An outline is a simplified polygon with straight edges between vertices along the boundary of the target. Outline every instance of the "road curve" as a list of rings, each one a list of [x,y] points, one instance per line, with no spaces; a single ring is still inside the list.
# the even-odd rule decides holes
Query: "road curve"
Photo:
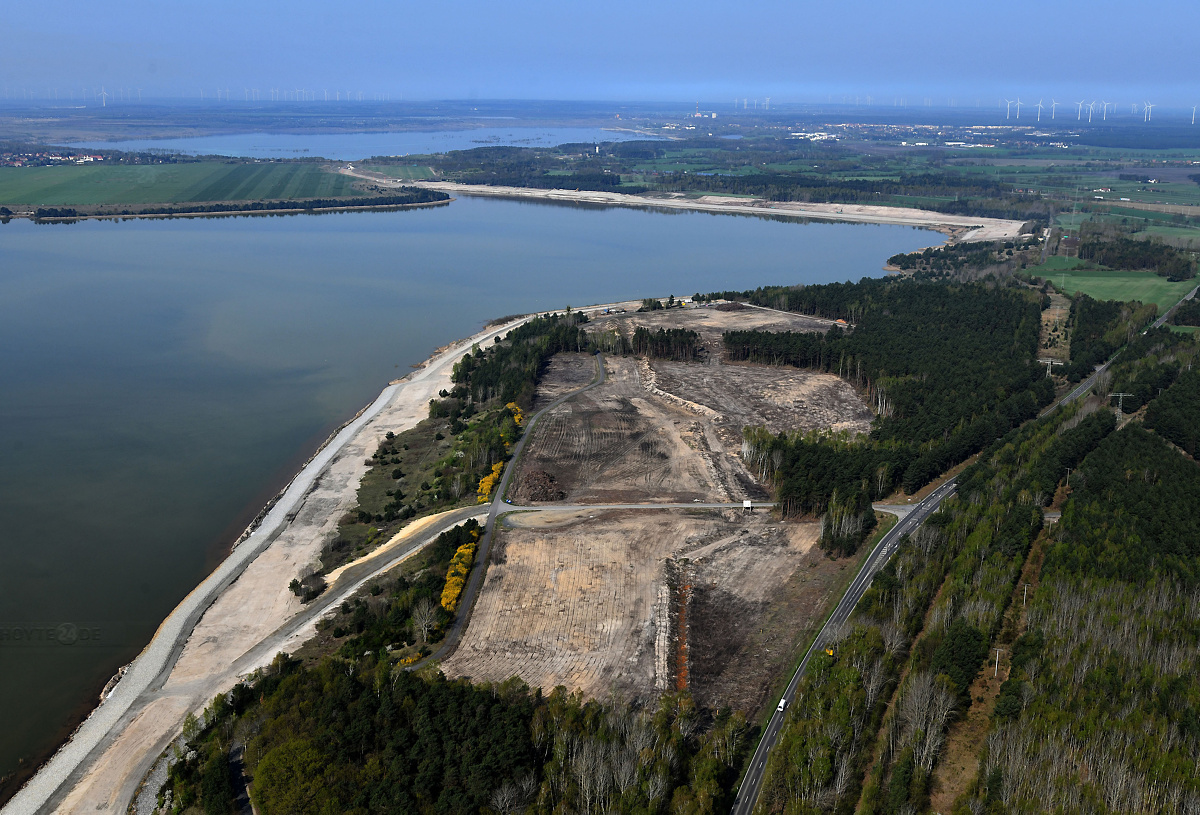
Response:
[[[901,537],[912,532],[931,514],[937,510],[942,500],[954,493],[957,476],[945,482],[919,503],[886,534],[877,543],[859,572],[810,646],[783,695],[785,709],[793,701],[797,687],[813,655],[824,648],[832,631],[846,622],[878,571],[886,564],[895,550]],[[739,789],[732,812],[736,815],[748,815],[752,812],[760,790],[769,753],[775,745],[786,714],[777,708],[772,714]]]
[[[793,701],[795,691],[812,655],[828,641],[829,632],[846,621],[876,574],[893,554],[900,537],[911,532],[931,514],[937,510],[943,500],[954,492],[957,475],[936,489],[899,520],[896,526],[880,540],[857,576],[819,633],[797,669],[783,696],[784,709]],[[757,800],[770,751],[776,743],[784,718],[784,712],[776,709],[771,718],[750,763],[735,800],[733,815],[750,815]],[[1086,394],[1092,388],[1099,377],[1119,357],[1119,351],[1074,388],[1039,414],[1044,416]],[[1180,304],[1195,297],[1200,290],[1199,285],[1148,327],[1146,331],[1162,326]]]

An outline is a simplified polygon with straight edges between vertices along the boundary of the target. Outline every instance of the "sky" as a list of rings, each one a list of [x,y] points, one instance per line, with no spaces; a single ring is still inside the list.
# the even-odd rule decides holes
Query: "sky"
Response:
[[[840,0],[758,0],[752,3],[547,0],[413,2],[409,0],[178,1],[174,0],[62,0],[50,5],[25,4],[21,14],[6,13],[0,25],[0,79],[9,98],[98,86],[140,88],[148,96],[192,96],[228,88],[236,100],[248,89],[305,88],[321,99],[324,89],[408,99],[706,100],[770,96],[779,103],[818,100],[828,95],[858,94],[889,102],[898,96],[964,105],[1009,96],[1070,98],[1076,95],[1186,105],[1200,101],[1196,44],[1200,6],[1195,0],[1012,0],[1008,2]]]

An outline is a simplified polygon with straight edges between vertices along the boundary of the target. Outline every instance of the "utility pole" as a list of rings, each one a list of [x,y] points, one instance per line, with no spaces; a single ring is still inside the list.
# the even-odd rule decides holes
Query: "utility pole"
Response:
[[[1066,487],[1069,488],[1069,478],[1071,471],[1072,473],[1072,468],[1065,468],[1067,473],[1066,478]]]
[[[1047,377],[1052,376],[1052,366],[1057,365],[1064,366],[1066,363],[1049,358],[1045,359],[1039,359],[1038,362],[1047,365]]]
[[[1119,422],[1123,415],[1122,408],[1123,410],[1123,398],[1128,397],[1133,397],[1135,394],[1127,393],[1110,393],[1110,398],[1114,396],[1118,398],[1117,419]]]

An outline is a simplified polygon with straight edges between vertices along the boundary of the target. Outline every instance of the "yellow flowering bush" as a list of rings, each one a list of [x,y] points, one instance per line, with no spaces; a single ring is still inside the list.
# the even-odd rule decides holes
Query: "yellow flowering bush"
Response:
[[[456,609],[467,579],[473,564],[477,546],[478,532],[472,532],[473,540],[459,547],[452,559],[448,570],[446,582],[441,598],[441,605],[447,611],[453,613]]]
[[[481,504],[488,501],[499,480],[504,468],[504,462],[498,462],[492,466],[491,472],[481,480],[478,489],[478,497],[477,502]]]
[[[510,411],[517,426],[519,427],[523,426],[524,417],[520,407],[514,402],[510,402],[504,406]]]

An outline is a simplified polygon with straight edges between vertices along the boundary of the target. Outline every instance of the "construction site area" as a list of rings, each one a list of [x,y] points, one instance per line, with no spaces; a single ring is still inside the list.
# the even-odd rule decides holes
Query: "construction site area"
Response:
[[[533,428],[506,499],[515,506],[498,527],[485,582],[459,647],[441,665],[447,675],[496,682],[515,676],[547,690],[559,685],[594,697],[613,693],[647,701],[664,692],[688,689],[702,706],[758,711],[781,676],[789,672],[854,571],[854,561],[829,559],[817,546],[818,523],[780,520],[769,507],[746,510],[741,503],[770,501],[770,492],[741,461],[742,428],[762,425],[777,433],[821,428],[866,432],[874,415],[851,386],[837,377],[791,368],[728,363],[722,359],[722,333],[727,330],[824,331],[829,322],[765,309],[692,308],[590,315],[589,333],[686,328],[700,334],[699,362],[682,362],[604,355],[605,381],[544,413]],[[597,359],[589,354],[560,354],[553,358],[539,385],[534,411],[593,381]]]

